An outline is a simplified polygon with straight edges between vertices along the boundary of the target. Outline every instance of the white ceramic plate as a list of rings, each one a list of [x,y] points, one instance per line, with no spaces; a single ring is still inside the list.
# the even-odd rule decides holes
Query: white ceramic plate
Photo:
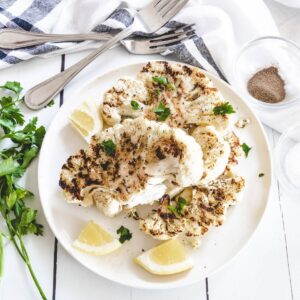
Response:
[[[47,132],[40,154],[39,167],[39,186],[40,196],[45,215],[51,228],[61,245],[77,260],[86,267],[97,274],[116,282],[132,287],[153,289],[178,287],[199,281],[217,271],[228,262],[243,248],[255,231],[264,213],[268,199],[271,182],[271,164],[269,150],[264,132],[259,121],[247,104],[233,91],[231,87],[211,74],[207,74],[213,81],[216,87],[220,89],[226,99],[232,103],[237,112],[233,117],[236,121],[239,117],[247,117],[251,119],[251,124],[245,128],[236,130],[242,142],[246,142],[252,149],[247,159],[241,159],[237,172],[246,178],[246,188],[242,202],[235,207],[230,208],[224,225],[218,228],[212,228],[204,238],[200,249],[192,250],[190,254],[195,260],[195,265],[192,270],[178,275],[166,276],[155,276],[148,273],[132,262],[133,258],[142,253],[142,249],[148,250],[159,242],[139,231],[137,222],[122,215],[111,219],[103,215],[94,208],[83,208],[75,205],[67,204],[58,185],[60,171],[62,165],[70,155],[74,154],[78,149],[86,147],[85,142],[69,124],[68,119],[70,112],[84,100],[90,100],[101,101],[103,93],[115,83],[122,76],[135,76],[144,64],[136,64],[123,67],[105,74],[93,80],[70,99],[62,106]],[[116,236],[116,230],[122,225],[128,227],[133,233],[133,238],[114,253],[101,257],[96,257],[83,254],[72,248],[71,244],[87,221],[93,219]],[[258,173],[265,173],[264,177],[259,178]]]

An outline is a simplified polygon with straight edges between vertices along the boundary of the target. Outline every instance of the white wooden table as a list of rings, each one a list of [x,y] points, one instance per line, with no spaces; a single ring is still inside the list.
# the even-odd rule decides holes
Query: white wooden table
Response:
[[[128,300],[177,299],[200,300],[204,299],[217,300],[233,300],[238,299],[249,300],[256,299],[289,300],[300,299],[300,224],[299,218],[300,208],[300,199],[294,199],[283,191],[280,185],[274,180],[271,198],[263,220],[256,233],[248,245],[236,259],[222,270],[206,280],[194,285],[174,290],[156,291],[141,290],[125,287],[108,281],[91,273],[70,257],[56,241],[47,224],[37,196],[32,205],[39,210],[39,219],[45,226],[45,237],[29,237],[25,239],[35,271],[48,298],[60,300],[102,299],[109,300],[117,299]],[[4,276],[0,284],[0,300],[14,300],[21,299],[25,300],[38,299],[38,294],[24,265],[12,245],[8,244],[5,248],[5,257]],[[20,81],[26,89],[75,62],[87,53],[80,53],[45,60],[37,59],[0,72],[0,83],[10,80]],[[59,100],[72,101],[70,95],[90,78],[94,77],[99,74],[122,65],[137,62],[148,58],[144,56],[136,56],[126,53],[123,49],[115,48],[110,52],[103,55],[77,77],[65,90]],[[290,9],[276,3],[271,0],[266,0],[283,35],[300,43],[300,10]],[[37,160],[30,167],[23,184],[37,195]],[[60,101],[56,101],[55,105],[38,113],[40,122],[48,126],[59,108]],[[275,147],[279,134],[271,129],[265,127],[272,150]],[[29,118],[33,113],[27,110],[26,114]]]

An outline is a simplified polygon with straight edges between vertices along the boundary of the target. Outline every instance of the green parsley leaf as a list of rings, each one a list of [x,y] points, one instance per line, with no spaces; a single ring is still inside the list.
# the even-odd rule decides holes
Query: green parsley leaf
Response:
[[[236,112],[233,108],[231,104],[228,103],[230,102],[227,102],[223,104],[215,107],[213,109],[214,114],[216,115],[220,115],[231,114]]]
[[[15,172],[19,165],[18,164],[16,161],[14,161],[12,157],[9,157],[9,158],[2,160],[0,160],[0,176],[4,176],[11,175]]]
[[[54,99],[53,99],[45,106],[47,107],[51,107],[55,104]]]
[[[184,210],[186,205],[187,205],[187,202],[185,198],[181,197],[179,197],[177,203],[177,210],[179,214],[182,214]]]
[[[181,216],[179,215],[175,206],[168,205],[167,207],[171,213],[177,217],[178,218]]]
[[[131,106],[132,110],[138,110],[140,107],[139,103],[133,100],[131,102]]]
[[[167,107],[161,102],[160,103],[154,110],[154,113],[159,117],[158,120],[161,121],[165,121],[168,117],[170,114],[170,109]]]
[[[116,144],[110,139],[111,140],[104,141],[102,144],[104,150],[107,155],[114,156],[116,151]]]
[[[6,134],[7,132],[8,131],[4,129],[10,129],[11,132],[12,128],[5,128],[5,122],[9,121],[10,123],[14,125],[18,124],[19,125],[23,125],[24,123],[24,117],[20,110],[17,106],[17,101],[15,100],[10,96],[6,97],[7,96],[0,98],[0,118],[2,121],[0,125],[4,130]]]
[[[37,128],[33,134],[32,141],[33,143],[39,147],[41,147],[42,142],[46,133],[45,127],[43,126],[41,126]]]
[[[155,76],[153,77],[152,78],[153,82],[164,85],[165,86],[167,86],[169,83],[168,78],[162,76],[158,77],[159,76]]]
[[[262,173],[259,173],[258,176],[259,178],[264,176],[266,174]]]
[[[176,203],[176,206],[170,206],[172,205],[167,206],[168,208],[177,218],[183,215],[185,207],[186,207],[187,203],[188,203],[186,199],[182,197],[179,197]]]
[[[130,240],[132,238],[132,234],[129,230],[129,229],[123,226],[122,226],[117,230],[117,234],[120,234],[119,241],[123,244],[126,240]]]
[[[0,86],[0,88],[5,89],[7,89],[12,91],[18,95],[18,97],[23,89],[24,88],[22,88],[20,83],[15,81],[11,82],[9,81],[7,82],[2,86]]]
[[[26,150],[24,153],[22,165],[20,167],[24,169],[26,169],[29,165],[32,160],[37,156],[39,152],[39,148],[35,145],[32,145],[32,147]]]
[[[43,230],[43,226],[39,224],[36,223],[36,219],[37,211],[33,209],[26,207],[28,208],[23,209],[20,220],[19,222],[16,222],[18,232],[23,235],[30,233],[32,233],[36,235],[42,235]]]
[[[0,119],[0,126],[2,126],[2,128],[6,128],[7,129],[10,131],[12,131],[14,128],[15,127],[13,122],[11,120],[7,119]]]
[[[11,210],[14,206],[18,198],[18,195],[16,191],[14,191],[10,193],[6,198],[6,203],[8,207],[9,210]]]
[[[175,90],[175,86],[173,84],[169,83],[169,81],[167,77],[162,76],[158,77],[160,76],[155,76],[151,78],[154,83],[160,84],[166,87],[167,88]]]
[[[250,147],[245,143],[242,144],[242,149],[244,152],[246,158],[247,158],[249,153],[252,148]]]

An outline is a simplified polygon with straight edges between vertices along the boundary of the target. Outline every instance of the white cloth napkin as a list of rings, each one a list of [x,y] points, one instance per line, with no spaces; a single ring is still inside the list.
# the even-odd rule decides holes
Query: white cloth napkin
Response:
[[[300,8],[300,1],[298,0],[275,0],[275,1],[287,6],[298,8]]]
[[[201,37],[208,51],[214,61],[211,61],[209,54],[205,59],[202,51],[206,52],[206,48],[199,52],[199,49],[192,40],[186,41],[185,46],[193,56],[199,64],[212,73],[217,74],[214,62],[223,73],[229,82],[233,82],[232,70],[236,55],[240,48],[246,43],[258,37],[270,35],[279,35],[277,28],[269,11],[262,0],[240,1],[242,0],[190,0],[184,9],[176,16],[175,20],[184,23],[196,23],[197,34]],[[42,19],[34,25],[45,32],[58,33],[82,33],[91,31],[97,25],[103,22],[121,3],[119,0],[63,0],[43,19]],[[263,122],[273,128],[281,132],[292,125],[296,123],[300,110],[299,104],[299,112],[295,112],[295,109],[277,112],[263,111],[256,110]],[[63,49],[48,53],[46,56],[58,54],[62,52],[78,51],[82,49],[98,47],[102,42],[89,41],[81,43],[71,43],[59,44]],[[131,0],[126,3],[131,7],[136,9],[143,6],[151,0]],[[109,23],[110,27],[116,27],[116,24]],[[176,53],[181,60],[180,54]]]

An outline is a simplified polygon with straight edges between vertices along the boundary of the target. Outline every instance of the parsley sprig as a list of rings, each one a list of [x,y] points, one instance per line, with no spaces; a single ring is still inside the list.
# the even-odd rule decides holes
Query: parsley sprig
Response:
[[[126,240],[130,240],[132,238],[132,234],[129,230],[129,229],[123,226],[122,226],[117,230],[117,234],[120,234],[119,241],[123,244]]]
[[[186,199],[182,197],[179,197],[177,201],[175,206],[168,205],[168,209],[170,210],[172,214],[174,214],[177,218],[183,215],[184,211],[185,208],[188,203]]]
[[[249,153],[252,148],[253,147],[250,147],[245,143],[242,144],[242,149],[244,153],[246,158],[247,158]]]
[[[102,146],[106,154],[110,156],[114,156],[116,151],[116,144],[110,139],[102,142]]]
[[[7,235],[0,231],[0,271],[2,270],[3,262],[3,237],[8,238],[14,245],[21,258],[25,263],[40,294],[43,299],[47,299],[35,275],[30,262],[29,256],[23,241],[23,236],[29,234],[42,235],[43,231],[43,226],[36,221],[37,211],[27,206],[26,200],[34,195],[31,192],[23,188],[18,185],[18,179],[22,176],[32,160],[38,155],[46,129],[43,126],[37,127],[37,118],[34,118],[25,124],[25,120],[23,115],[20,110],[19,105],[22,101],[20,97],[22,88],[19,82],[7,82],[0,87],[1,91],[5,95],[0,98],[0,126],[3,131],[2,136],[0,132],[0,141],[4,141],[11,146],[7,148],[2,147],[0,150],[0,212],[8,231]]]
[[[170,114],[171,113],[169,108],[165,106],[161,101],[160,104],[153,110],[156,115],[158,116],[158,120],[161,121],[165,121],[168,117]]]
[[[213,111],[215,115],[222,115],[236,113],[236,112],[232,106],[229,102],[227,102],[225,103],[220,105],[213,108]]]
[[[130,104],[131,104],[132,111],[133,110],[139,110],[140,108],[140,106],[138,102],[134,100],[132,100]]]
[[[154,76],[153,75],[152,80],[154,83],[162,85],[168,89],[170,89],[175,90],[175,86],[169,82],[168,78],[163,76]]]

